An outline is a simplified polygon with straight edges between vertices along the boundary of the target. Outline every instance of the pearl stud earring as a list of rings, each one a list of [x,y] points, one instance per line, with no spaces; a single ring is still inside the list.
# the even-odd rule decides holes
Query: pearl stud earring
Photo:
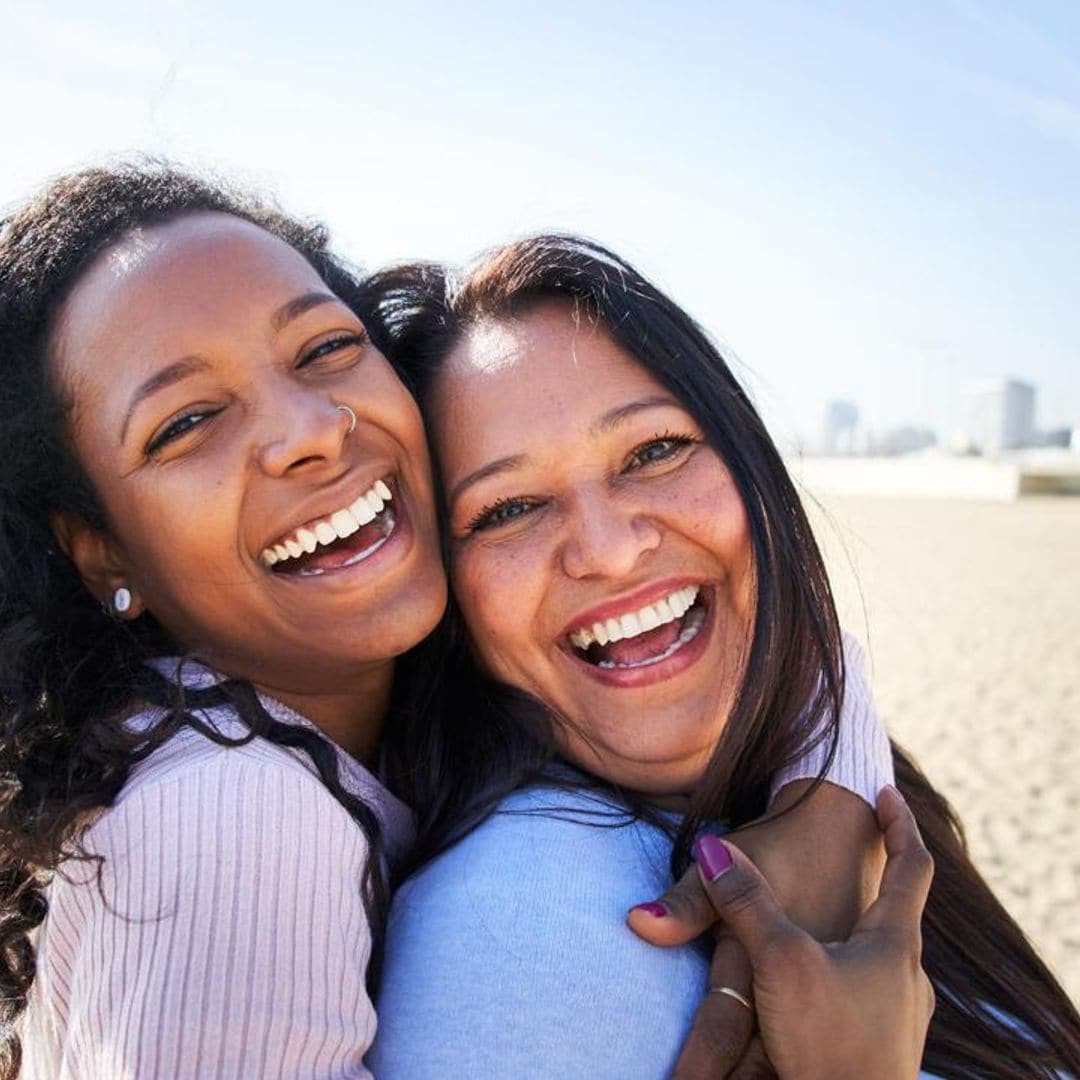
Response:
[[[113,610],[118,614],[124,614],[130,609],[132,601],[132,595],[129,589],[125,587],[118,587],[114,593],[112,601]]]

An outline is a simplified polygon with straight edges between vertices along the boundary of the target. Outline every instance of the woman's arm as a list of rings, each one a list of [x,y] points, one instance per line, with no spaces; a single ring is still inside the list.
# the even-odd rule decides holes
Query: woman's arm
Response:
[[[922,914],[932,877],[932,860],[920,838],[913,816],[898,792],[889,788],[879,797],[878,813],[888,857],[878,898],[859,920],[848,941],[823,947],[783,916],[767,884],[749,860],[717,838],[705,837],[696,851],[698,873],[716,912],[752,960],[753,979],[745,1005],[719,989],[727,984],[713,976],[709,1000],[754,1016],[771,1066],[786,1080],[837,1080],[844,1077],[873,1077],[882,1080],[910,1080],[917,1076],[934,1003],[934,990],[920,966]],[[717,1070],[708,1017],[700,1012],[674,1074],[679,1077],[727,1075]]]
[[[877,713],[863,671],[862,650],[850,635],[844,634],[846,689],[838,729],[836,750],[830,763],[828,741],[820,742],[773,779],[773,799],[765,817],[731,833],[726,837],[749,855],[765,875],[787,915],[821,940],[845,937],[877,891],[884,853],[873,809],[879,792],[894,781],[890,743]],[[691,921],[712,920],[696,875],[690,870],[682,883],[660,901],[674,914]],[[630,920],[634,930],[647,940],[662,945],[669,941],[662,907],[653,902]],[[807,796],[822,771],[825,781]]]
[[[39,1001],[51,1006],[59,1041],[52,1046],[52,1067],[39,1075],[82,1077],[125,1076],[308,1076],[321,1078],[367,1076],[361,1060],[374,1035],[375,1019],[363,979],[372,941],[359,890],[368,845],[358,827],[308,773],[227,750],[189,770],[139,787],[103,816],[87,836],[87,843],[104,856],[100,889],[88,867],[78,870],[82,883],[59,882],[45,928]],[[47,1021],[24,1037],[31,1060],[49,1040]]]
[[[846,684],[834,755],[829,762],[829,741],[821,741],[773,779],[774,796],[766,817],[727,836],[762,870],[784,911],[797,924],[821,941],[844,940],[877,892],[885,854],[873,809],[878,793],[893,781],[891,747],[875,708],[864,671],[862,650],[853,637],[844,633]],[[693,867],[662,899],[633,909],[628,924],[643,939],[658,945],[680,944],[706,931],[716,918]],[[729,1066],[740,1059],[752,1033],[752,1025],[743,1011],[727,1009],[722,1017],[727,1029],[714,1031],[713,1041]],[[751,979],[748,958],[735,943],[721,941],[714,961],[729,986],[747,988]],[[827,779],[807,795],[822,771]]]

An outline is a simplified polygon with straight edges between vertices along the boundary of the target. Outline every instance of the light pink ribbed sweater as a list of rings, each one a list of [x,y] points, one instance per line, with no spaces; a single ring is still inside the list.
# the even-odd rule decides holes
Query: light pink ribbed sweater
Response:
[[[48,889],[49,912],[39,934],[37,975],[22,1026],[24,1080],[120,1080],[154,1078],[366,1077],[362,1057],[374,1037],[376,1017],[364,983],[372,941],[359,890],[369,846],[357,825],[323,785],[304,755],[257,739],[240,748],[223,748],[195,732],[183,730],[137,768],[115,804],[89,828],[85,846],[105,857],[99,890],[94,865],[69,863]],[[390,858],[399,857],[413,840],[412,813],[351,756],[339,751],[341,781],[379,815]],[[242,735],[246,729],[223,709],[205,714],[223,734]],[[311,726],[306,719],[266,697],[262,703],[282,722]],[[185,664],[185,683],[211,685],[214,676]],[[136,722],[153,722],[154,714],[143,714]]]
[[[313,1080],[370,1076],[362,1060],[375,1035],[376,1015],[364,985],[372,942],[359,887],[369,848],[360,829],[322,784],[304,755],[257,739],[240,748],[223,748],[195,732],[184,729],[135,769],[116,804],[98,817],[84,838],[87,848],[104,856],[99,890],[94,865],[68,863],[48,888],[49,912],[37,938],[38,971],[20,1027],[24,1051],[23,1080],[212,1080],[309,1077]],[[865,683],[858,644],[845,638],[849,679],[836,754],[826,776],[872,803],[880,787],[893,779],[889,745]],[[339,770],[344,783],[379,815],[390,860],[401,857],[413,839],[412,813],[352,757],[339,750]],[[773,787],[821,773],[828,743],[818,746],[774,778]],[[247,729],[224,709],[204,714],[223,733],[236,737]],[[219,676],[194,664],[184,665],[184,682],[193,689],[212,685]],[[271,698],[261,699],[276,720],[311,727],[310,722]],[[152,724],[160,714],[149,711],[132,723]]]

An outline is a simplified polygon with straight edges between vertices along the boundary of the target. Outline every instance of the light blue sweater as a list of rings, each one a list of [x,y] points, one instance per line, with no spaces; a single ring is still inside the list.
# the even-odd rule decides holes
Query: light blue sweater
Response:
[[[489,1080],[545,1077],[623,1080],[666,1077],[672,1068],[707,985],[708,955],[695,946],[660,950],[637,939],[624,923],[631,906],[658,897],[669,885],[670,843],[657,829],[635,821],[589,794],[535,789],[515,794],[491,818],[402,887],[395,899],[390,920],[383,980],[378,1002],[379,1030],[368,1062],[378,1080]]]

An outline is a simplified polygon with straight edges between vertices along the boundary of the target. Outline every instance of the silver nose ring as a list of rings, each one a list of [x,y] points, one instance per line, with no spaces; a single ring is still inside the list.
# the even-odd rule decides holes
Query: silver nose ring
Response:
[[[357,425],[357,418],[355,413],[351,407],[340,403],[336,408],[346,413],[349,418],[349,427],[346,434],[351,435],[354,431]]]

